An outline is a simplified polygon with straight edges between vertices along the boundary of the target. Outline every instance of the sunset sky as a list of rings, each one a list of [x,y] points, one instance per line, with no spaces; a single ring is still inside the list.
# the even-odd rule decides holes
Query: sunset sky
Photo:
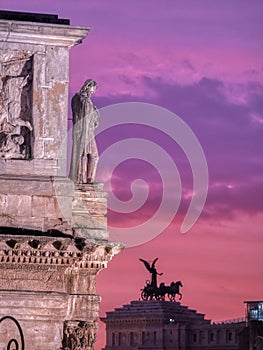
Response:
[[[163,273],[158,282],[182,281],[183,304],[204,313],[212,320],[230,319],[244,316],[244,300],[263,300],[263,175],[263,2],[259,0],[103,0],[44,0],[0,0],[1,10],[53,13],[70,20],[72,25],[92,27],[90,33],[81,45],[72,48],[70,70],[70,96],[77,92],[87,77],[95,79],[99,86],[93,102],[101,109],[101,123],[97,138],[101,159],[98,171],[98,181],[105,182],[105,190],[112,191],[127,210],[123,213],[122,208],[109,193],[109,229],[111,239],[123,241],[128,247],[110,262],[108,268],[100,273],[97,280],[97,292],[102,296],[101,315],[140,297],[140,292],[149,276],[139,258],[151,261],[158,256],[157,269]],[[185,146],[196,148],[191,133],[187,134],[187,130],[192,132],[198,141],[206,159],[209,179],[206,203],[198,220],[184,235],[180,231],[192,197],[205,192],[205,163],[198,176],[201,187],[193,189],[195,183],[193,174],[200,165],[201,159],[189,159]],[[103,325],[101,325],[96,350],[101,349],[105,343]],[[155,111],[158,116],[159,128],[154,123]],[[132,102],[136,102],[138,113],[133,112]],[[183,134],[177,130],[178,123],[183,126]],[[115,120],[122,121],[114,127]]]

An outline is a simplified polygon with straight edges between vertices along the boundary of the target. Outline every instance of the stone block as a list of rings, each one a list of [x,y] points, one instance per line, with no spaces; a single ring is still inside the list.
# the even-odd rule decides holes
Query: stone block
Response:
[[[74,184],[68,178],[57,178],[41,176],[14,176],[0,175],[0,225],[10,227],[18,227],[42,231],[55,230],[63,232],[68,234],[72,234],[72,229],[70,225],[72,214],[72,202],[74,191]]]
[[[59,168],[62,166],[58,166],[58,159],[44,159],[22,160],[8,159],[6,160],[0,159],[0,175],[12,175],[16,176],[18,174],[26,176],[32,176],[36,175],[41,176],[56,176],[59,172]],[[43,147],[45,146],[43,143]],[[41,144],[42,140],[40,143]]]
[[[33,230],[42,231],[44,232],[44,218],[29,217],[19,216],[15,216],[7,214],[1,214],[0,217],[0,226],[7,227],[17,228]]]
[[[81,237],[103,240],[108,239],[107,222],[107,210],[106,203],[107,197],[106,193],[102,191],[102,186],[84,185],[84,190],[74,192],[74,185],[69,179],[61,177],[37,176],[30,176],[0,175],[0,224],[9,227],[18,227],[43,231],[54,230],[60,231],[69,234],[74,234]]]
[[[46,73],[46,77],[47,81],[52,82],[52,81],[57,82],[64,82],[68,83],[69,58],[69,51],[68,47],[50,46],[49,45],[46,49],[46,56],[48,61],[53,63],[51,66],[50,63],[47,67]],[[64,97],[64,90],[63,92],[63,99]],[[58,93],[57,96],[61,96]]]
[[[36,196],[32,196],[32,216],[34,217],[55,218],[61,218],[62,216],[56,197],[46,196],[42,196],[34,195]]]
[[[89,198],[87,193],[84,197],[74,197],[73,204],[73,209],[75,212],[84,213],[89,213],[90,215],[94,215],[103,216],[107,214],[107,204],[106,199],[96,198]]]
[[[72,206],[72,226],[74,229],[75,235],[82,237],[94,239],[97,236],[98,239],[108,239],[107,222],[107,194],[103,190],[103,185],[99,183],[92,185],[89,184],[77,185],[75,189],[75,193]]]
[[[53,181],[54,194],[57,196],[69,196],[73,198],[74,194],[74,183],[70,180],[66,178],[66,179],[62,177],[61,178],[57,177],[59,178],[55,178]]]
[[[60,81],[51,83],[51,88],[47,92],[47,98],[49,102],[47,108],[47,112],[50,117],[46,119],[45,124],[46,135],[54,140],[47,142],[45,149],[45,158],[54,158],[59,159],[61,156],[61,154],[65,154],[66,149],[62,150],[61,148],[64,147],[65,148],[67,144],[67,116],[65,113],[67,106],[68,101],[64,99],[67,95],[68,87],[68,82],[58,82]],[[61,126],[58,128],[54,128],[54,124]]]
[[[79,320],[84,319],[91,322],[94,318],[94,314],[98,316],[99,312],[99,307],[101,299],[99,296],[95,295],[70,295],[68,305],[69,305],[67,318],[70,319],[74,319]]]
[[[100,228],[102,229],[91,229],[81,227],[83,228],[74,227],[74,236],[84,238],[86,239],[108,241],[109,239],[109,232],[107,231],[105,226],[104,225]]]
[[[8,209],[8,198],[7,194],[0,194],[0,213],[1,213],[0,215],[7,215]]]
[[[72,224],[73,228],[93,229],[100,230],[106,230],[107,228],[107,219],[106,217],[96,216],[92,216],[86,213],[82,213],[74,212],[73,210],[72,217]]]
[[[62,217],[64,218],[44,218],[43,231],[44,232],[51,231],[62,232],[65,234],[73,235],[71,234],[73,234],[71,225],[70,218]]]
[[[70,179],[62,177],[39,176],[5,175],[0,175],[0,194],[8,194],[27,195],[34,196],[32,195],[53,196],[67,196],[73,198],[74,192],[74,185]]]
[[[7,203],[6,214],[13,216],[30,217],[31,215],[31,198],[30,196],[22,195],[24,196],[18,195],[8,195],[6,196],[7,200]]]

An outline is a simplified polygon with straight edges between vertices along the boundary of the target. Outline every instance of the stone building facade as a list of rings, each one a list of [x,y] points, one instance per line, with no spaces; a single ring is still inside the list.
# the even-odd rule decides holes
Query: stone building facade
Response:
[[[107,197],[100,183],[75,185],[69,178],[67,172],[68,96],[69,74],[69,52],[72,47],[82,42],[88,34],[90,29],[85,27],[71,26],[69,20],[53,15],[0,11],[0,209],[0,348],[11,348],[33,350],[70,350],[93,349],[96,336],[97,322],[100,298],[96,293],[96,276],[99,271],[107,266],[107,262],[122,249],[121,244],[109,242],[107,226]]]
[[[235,350],[239,349],[239,333],[245,326],[245,321],[240,320],[235,322],[214,324],[209,320],[205,320],[204,314],[199,313],[177,302],[148,300],[150,301],[132,301],[131,303],[106,314],[102,320],[106,325],[106,346],[103,350],[113,350],[117,349],[128,350],[140,350],[138,349],[157,350],[199,350],[203,349],[210,350]]]

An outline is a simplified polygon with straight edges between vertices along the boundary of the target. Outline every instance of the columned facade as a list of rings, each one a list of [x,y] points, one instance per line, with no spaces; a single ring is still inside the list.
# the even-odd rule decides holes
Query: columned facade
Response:
[[[245,325],[244,321],[228,323],[212,324],[210,320],[206,320],[203,314],[197,312],[182,305],[178,302],[162,301],[157,301],[133,301],[129,304],[110,312],[102,320],[106,325],[106,346],[103,350],[137,350],[141,349],[154,350],[199,350],[203,349],[212,350],[238,350],[238,335]]]

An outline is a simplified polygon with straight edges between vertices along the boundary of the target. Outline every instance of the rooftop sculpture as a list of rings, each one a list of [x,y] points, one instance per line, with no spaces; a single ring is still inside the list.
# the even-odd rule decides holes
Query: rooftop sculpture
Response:
[[[176,298],[176,294],[180,295],[179,300],[183,299],[182,298],[182,295],[179,290],[183,285],[182,285],[181,281],[173,282],[171,282],[169,286],[166,286],[163,282],[161,282],[158,288],[157,281],[157,275],[161,275],[164,273],[158,273],[156,267],[155,269],[155,264],[159,258],[155,258],[152,264],[142,259],[138,259],[143,262],[146,268],[151,274],[151,283],[148,279],[146,282],[146,286],[142,289],[141,290],[141,296],[142,300],[165,300],[165,298],[166,294],[169,300],[174,302]]]

